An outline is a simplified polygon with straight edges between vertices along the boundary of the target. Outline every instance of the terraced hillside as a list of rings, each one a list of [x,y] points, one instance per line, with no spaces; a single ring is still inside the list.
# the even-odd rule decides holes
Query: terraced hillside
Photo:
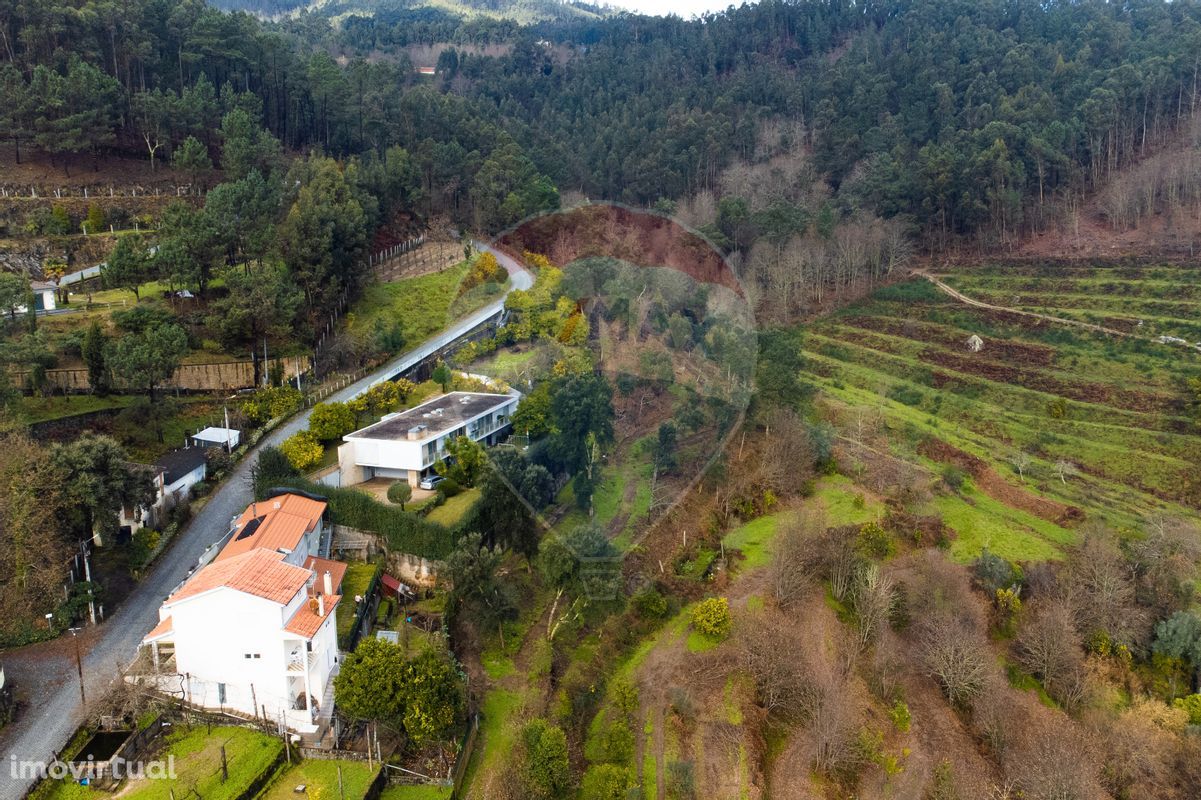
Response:
[[[972,558],[983,546],[1016,559],[1055,558],[1088,517],[1126,528],[1151,515],[1188,513],[1201,502],[1201,429],[1190,415],[1184,384],[1186,377],[1201,375],[1201,354],[1187,348],[1153,341],[1159,335],[1201,340],[1201,271],[1167,267],[1054,269],[1001,266],[939,275],[940,279],[972,299],[1131,331],[1132,337],[1113,336],[1011,313],[968,306],[920,278],[888,288],[807,328],[805,350],[824,405],[852,452],[887,452],[926,469],[935,484],[939,475],[958,485],[961,473],[971,477],[957,492],[943,484],[928,502],[959,535],[952,552],[960,559]],[[977,353],[967,343],[974,334],[983,341]]]

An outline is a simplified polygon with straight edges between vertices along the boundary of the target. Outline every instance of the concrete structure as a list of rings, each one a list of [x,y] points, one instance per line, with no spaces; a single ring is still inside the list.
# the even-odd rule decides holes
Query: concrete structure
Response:
[[[320,557],[326,503],[288,493],[250,506],[235,522],[217,557],[176,588],[160,606],[158,625],[142,639],[154,668],[142,679],[193,704],[281,722],[296,733],[316,733],[332,714],[332,680],[339,662],[335,616],[346,565]]]
[[[189,437],[194,445],[201,447],[221,447],[231,451],[239,445],[240,439],[240,430],[221,427],[208,427]]]
[[[57,309],[56,300],[57,286],[53,283],[34,280],[30,282],[30,290],[33,295],[35,312],[51,311]],[[27,313],[28,307],[23,304],[15,307],[15,313],[20,314]]]
[[[149,508],[123,509],[120,513],[120,526],[132,533],[147,525],[157,527],[163,524],[167,513],[190,496],[191,488],[205,479],[207,472],[205,450],[199,446],[169,452],[147,467],[151,472],[155,490],[155,500]]]
[[[379,422],[347,435],[338,453],[342,485],[354,485],[376,477],[406,480],[415,488],[422,478],[431,473],[434,464],[445,455],[447,442],[464,435],[475,441],[493,445],[507,433],[520,396],[515,392],[510,394],[463,392],[452,392],[434,398],[406,411],[387,416]]]

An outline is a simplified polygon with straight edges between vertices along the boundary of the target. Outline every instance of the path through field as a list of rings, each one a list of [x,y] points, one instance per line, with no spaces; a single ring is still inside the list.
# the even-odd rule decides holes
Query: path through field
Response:
[[[1134,339],[1143,339],[1147,341],[1158,341],[1151,337],[1147,337],[1091,323],[991,304],[967,296],[940,280],[934,275],[921,270],[913,270],[911,274],[925,278],[945,294],[967,305],[978,308],[1027,317],[1064,325],[1072,326],[1105,334]],[[1201,345],[1192,344],[1187,342],[1158,342],[1165,344],[1178,344],[1201,353]]]

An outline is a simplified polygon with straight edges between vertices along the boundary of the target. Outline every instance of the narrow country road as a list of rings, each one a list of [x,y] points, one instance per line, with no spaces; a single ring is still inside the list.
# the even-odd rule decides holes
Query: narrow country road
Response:
[[[85,630],[81,639],[85,685],[89,705],[102,696],[124,666],[135,657],[141,638],[157,623],[157,610],[163,599],[187,576],[207,547],[226,533],[231,521],[251,500],[250,473],[258,448],[275,446],[307,425],[308,409],[266,435],[256,447],[244,457],[114,614],[94,629]],[[68,637],[0,654],[23,705],[19,720],[0,731],[0,752],[21,761],[47,761],[65,743],[85,718],[74,661],[74,643]],[[501,312],[505,302],[503,298],[460,320],[450,321],[445,331],[329,397],[329,401],[346,401],[378,382],[399,374]],[[510,289],[529,289],[534,279],[515,259],[492,247],[475,241],[477,249],[492,252],[510,274]],[[20,799],[35,781],[12,774],[11,759],[0,767],[0,800]]]

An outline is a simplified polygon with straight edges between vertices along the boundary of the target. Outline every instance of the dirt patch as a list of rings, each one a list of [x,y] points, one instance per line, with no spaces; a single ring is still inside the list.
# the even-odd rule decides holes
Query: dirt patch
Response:
[[[957,372],[987,379],[994,382],[1013,385],[1081,402],[1105,405],[1134,412],[1171,413],[1177,404],[1176,398],[1165,395],[1118,388],[1105,384],[1083,381],[1068,382],[1036,369],[1005,364],[983,358],[979,355],[957,354],[929,348],[918,355],[923,363],[950,368]]]
[[[937,438],[929,437],[918,446],[918,453],[932,460],[954,465],[971,475],[976,486],[988,496],[1011,507],[1024,511],[1045,520],[1066,527],[1076,525],[1084,519],[1084,513],[1080,508],[1060,503],[1031,493],[1006,481],[986,461],[963,451]]]
[[[971,332],[967,331],[951,330],[936,324],[882,317],[862,316],[839,317],[840,322],[865,330],[954,349],[964,349]],[[985,341],[985,350],[992,358],[1038,366],[1052,366],[1058,352],[1051,346],[988,337]]]
[[[736,276],[716,250],[703,238],[668,218],[610,205],[590,205],[548,215],[528,222],[499,239],[498,245],[516,256],[528,251],[545,255],[560,266],[585,257],[613,257],[644,266],[666,266],[681,271],[701,283],[722,285],[741,295],[742,291]]]

